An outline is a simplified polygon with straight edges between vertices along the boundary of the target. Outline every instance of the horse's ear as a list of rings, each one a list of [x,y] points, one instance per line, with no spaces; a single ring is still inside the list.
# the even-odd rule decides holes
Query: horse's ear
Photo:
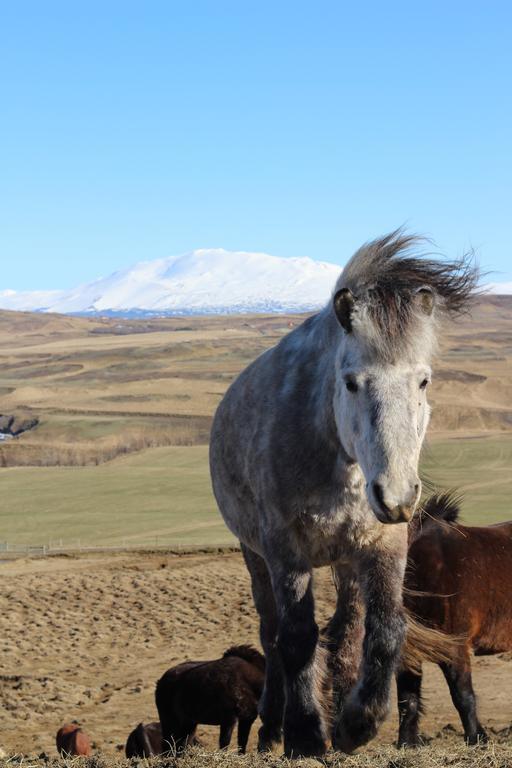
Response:
[[[346,332],[349,333],[352,331],[352,322],[351,318],[355,302],[352,292],[347,288],[341,288],[334,296],[333,301],[334,311],[339,322]]]
[[[425,315],[429,316],[432,314],[434,306],[434,295],[432,289],[426,286],[419,288],[416,292],[416,300],[421,310]]]

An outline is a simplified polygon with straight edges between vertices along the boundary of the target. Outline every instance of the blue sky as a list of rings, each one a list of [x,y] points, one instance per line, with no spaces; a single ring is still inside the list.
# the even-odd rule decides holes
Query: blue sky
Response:
[[[511,8],[507,2],[326,2],[227,0],[40,2],[0,0],[0,289],[66,288],[136,262],[206,246],[265,251],[281,256],[302,255],[342,263],[361,242],[403,224],[433,237],[442,251],[454,256],[473,244],[484,268],[501,271],[494,279],[512,280],[510,221],[512,194]]]

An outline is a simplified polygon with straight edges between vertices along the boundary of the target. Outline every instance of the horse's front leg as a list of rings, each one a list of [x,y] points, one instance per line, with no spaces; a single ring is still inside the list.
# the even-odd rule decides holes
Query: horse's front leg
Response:
[[[326,726],[321,704],[321,673],[318,649],[318,627],[315,621],[311,568],[294,553],[284,551],[281,545],[278,551],[267,557],[267,564],[270,570],[278,614],[278,647],[285,676],[286,700],[284,723],[284,747],[287,756],[317,756],[323,754],[326,748]]]
[[[358,747],[365,744],[375,736],[380,725],[388,714],[391,684],[405,637],[406,627],[402,604],[402,589],[407,549],[407,534],[405,525],[401,525],[387,531],[373,550],[362,552],[359,569],[366,611],[362,666],[357,684],[344,705],[341,717],[335,728],[334,747],[350,753]]]
[[[328,651],[328,663],[330,676],[332,683],[332,692],[334,723],[340,718],[344,704],[351,690],[357,682],[361,660],[364,634],[364,615],[361,592],[357,576],[351,568],[338,564],[333,567],[337,596],[336,610],[322,634],[325,638],[321,641]]]

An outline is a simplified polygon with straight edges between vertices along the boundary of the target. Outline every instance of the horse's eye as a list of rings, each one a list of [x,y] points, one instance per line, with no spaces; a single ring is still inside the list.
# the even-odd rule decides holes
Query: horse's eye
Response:
[[[357,392],[358,388],[357,384],[354,380],[350,379],[349,379],[345,382],[346,386],[346,387],[349,392],[353,393]]]
[[[429,380],[425,378],[421,383],[419,386],[419,387],[421,390],[425,390],[429,382]]]

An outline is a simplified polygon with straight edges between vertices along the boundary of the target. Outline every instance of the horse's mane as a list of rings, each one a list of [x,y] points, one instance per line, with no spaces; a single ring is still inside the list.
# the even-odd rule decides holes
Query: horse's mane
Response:
[[[226,650],[223,655],[223,658],[232,657],[238,657],[243,659],[248,662],[257,666],[264,664],[264,657],[256,648],[246,643],[245,645],[233,646]]]
[[[431,496],[424,502],[420,511],[420,516],[424,518],[429,518],[446,522],[453,523],[457,521],[459,517],[462,500],[462,495],[457,491],[453,489],[445,492],[435,494]]]
[[[459,518],[461,504],[463,499],[462,494],[458,491],[453,489],[441,493],[437,493],[432,495],[427,499],[423,503],[409,525],[409,545],[418,538],[427,530],[431,530],[434,525],[441,523],[453,524],[457,522]]]
[[[428,257],[432,254],[418,252],[419,248],[430,242],[426,239],[398,229],[383,237],[365,244],[355,253],[340,275],[335,290],[349,289],[355,300],[357,311],[368,316],[383,342],[391,346],[396,346],[405,338],[418,313],[419,303],[414,300],[418,292],[425,289],[432,293],[435,313],[443,313],[453,317],[465,313],[476,290],[479,273],[471,251],[455,261],[437,260]]]

